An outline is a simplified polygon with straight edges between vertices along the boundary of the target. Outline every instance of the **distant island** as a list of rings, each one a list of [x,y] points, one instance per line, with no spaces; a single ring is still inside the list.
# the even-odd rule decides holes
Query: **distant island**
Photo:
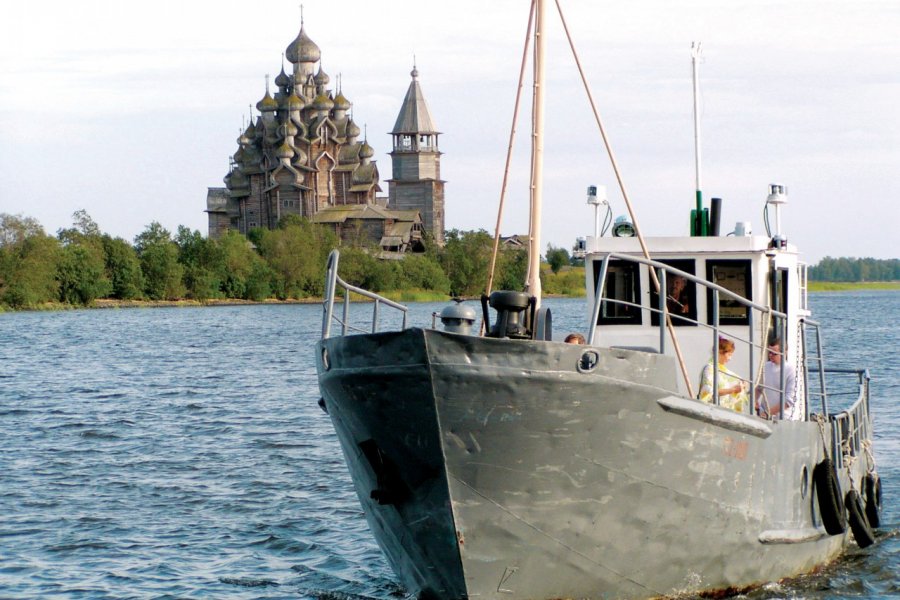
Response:
[[[0,213],[0,310],[97,306],[197,305],[248,302],[308,302],[323,297],[325,262],[331,249],[341,246],[341,274],[350,283],[404,302],[441,300],[453,297],[478,297],[486,288],[493,238],[485,231],[446,231],[443,246],[426,237],[424,252],[387,256],[376,246],[341,243],[331,230],[295,216],[283,218],[276,229],[253,229],[247,236],[231,231],[215,240],[180,225],[174,235],[154,221],[131,242],[105,234],[84,210],[73,214],[73,226],[49,236],[34,218]],[[900,290],[900,259],[826,258],[809,268],[809,291],[833,291],[867,289]],[[584,295],[584,267],[565,249],[548,245],[541,273],[543,292],[551,296],[580,297]],[[520,243],[501,244],[493,289],[522,289],[527,261],[525,249]]]

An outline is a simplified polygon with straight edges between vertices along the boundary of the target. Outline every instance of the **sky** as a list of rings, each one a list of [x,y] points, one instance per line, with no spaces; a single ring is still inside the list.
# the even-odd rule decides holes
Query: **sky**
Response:
[[[646,235],[686,235],[695,193],[691,44],[701,41],[700,88],[701,187],[705,198],[723,198],[723,233],[745,220],[756,233],[764,233],[763,210],[770,182],[788,186],[788,204],[782,208],[782,231],[811,265],[825,256],[897,258],[900,213],[900,3],[896,0],[632,0],[628,2],[562,0],[563,12],[641,228]],[[160,0],[139,3],[116,0],[47,0],[5,4],[0,42],[0,212],[35,217],[49,234],[72,224],[74,211],[86,210],[103,231],[130,241],[155,220],[174,233],[180,224],[207,233],[206,188],[221,187],[240,130],[265,92],[265,75],[278,75],[284,50],[300,30],[298,1]],[[447,228],[494,230],[529,7],[528,0],[392,0],[388,2],[304,0],[305,30],[322,51],[322,66],[353,104],[353,115],[375,150],[385,196],[390,172],[391,130],[408,86],[413,61],[440,136]],[[549,1],[543,243],[570,249],[576,238],[593,234],[593,209],[586,204],[587,185],[605,185],[614,216],[627,212],[553,3]],[[524,117],[519,121],[502,234],[527,233],[528,125]]]

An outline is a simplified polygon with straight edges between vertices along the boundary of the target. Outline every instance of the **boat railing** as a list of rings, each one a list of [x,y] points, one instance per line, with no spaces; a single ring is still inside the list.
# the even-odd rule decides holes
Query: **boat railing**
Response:
[[[807,407],[812,406],[812,400],[817,398],[821,407],[820,414],[827,415],[829,411],[826,370],[824,360],[823,342],[819,322],[804,318],[801,322],[801,334],[802,354],[805,358],[804,370],[806,374],[804,394]]]
[[[751,400],[755,398],[760,385],[753,375],[757,372],[760,361],[764,360],[767,341],[765,335],[757,337],[754,330],[754,310],[763,324],[768,323],[770,329],[774,329],[781,339],[786,339],[787,314],[752,301],[724,287],[665,263],[632,255],[616,253],[606,253],[602,258],[591,314],[591,322],[588,327],[589,336],[587,343],[593,345],[597,342],[598,329],[596,325],[599,321],[601,308],[604,303],[630,307],[639,310],[646,310],[659,316],[659,332],[658,353],[663,354],[666,350],[666,321],[669,319],[711,330],[711,356],[717,356],[721,325],[719,311],[720,299],[731,300],[747,308],[747,338],[730,332],[728,338],[747,347],[750,379],[738,378],[748,384]],[[656,269],[661,291],[666,289],[667,276],[680,276],[712,292],[712,318],[710,323],[703,322],[699,319],[670,313],[667,306],[665,293],[658,293],[659,306],[649,307],[616,298],[604,297],[606,278],[610,260],[637,263]],[[712,403],[720,406],[718,390],[719,370],[713,368]],[[783,376],[779,392],[783,403],[786,391]],[[754,402],[748,403],[747,412],[752,414]]]
[[[869,385],[870,381],[868,369],[841,369],[827,368],[824,372],[829,381],[830,390],[827,396],[838,399],[843,396],[856,397],[851,405],[845,409],[827,416],[827,420],[833,421],[832,434],[832,456],[837,467],[841,468],[861,456],[871,460],[871,450],[867,445],[873,436],[872,427],[869,412]]]
[[[323,339],[330,337],[333,322],[339,323],[341,327],[341,335],[347,335],[348,331],[354,331],[360,333],[374,333],[378,331],[381,304],[396,310],[402,314],[402,330],[407,328],[408,307],[393,301],[377,294],[350,284],[338,276],[339,251],[335,249],[329,254],[326,270],[325,292],[322,334]],[[370,329],[361,328],[350,324],[351,294],[356,294],[372,301],[372,316]],[[342,290],[343,302],[343,311],[340,317],[335,314],[334,308],[335,298],[339,290]]]

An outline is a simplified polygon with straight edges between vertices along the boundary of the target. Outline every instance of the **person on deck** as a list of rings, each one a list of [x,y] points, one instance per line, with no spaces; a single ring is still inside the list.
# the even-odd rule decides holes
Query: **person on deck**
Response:
[[[670,313],[677,314],[682,314],[687,315],[690,311],[690,302],[687,289],[687,280],[681,276],[674,276],[671,280],[669,292],[666,299],[667,309]]]
[[[734,352],[734,343],[726,338],[720,337],[718,341],[717,361],[718,365],[718,393],[720,406],[726,407],[739,412],[746,412],[749,402],[748,391],[749,385],[726,367]],[[708,403],[713,403],[714,364],[712,358],[702,370],[699,400]]]
[[[780,419],[799,420],[803,418],[799,409],[795,402],[795,387],[796,383],[795,370],[787,361],[783,360],[782,345],[780,338],[775,338],[767,347],[768,359],[765,365],[763,385],[757,389],[757,410],[760,417],[776,420]],[[781,378],[782,362],[784,366],[784,401],[782,406],[781,385]]]
[[[564,339],[565,343],[583,345],[587,343],[583,335],[579,333],[571,333]]]

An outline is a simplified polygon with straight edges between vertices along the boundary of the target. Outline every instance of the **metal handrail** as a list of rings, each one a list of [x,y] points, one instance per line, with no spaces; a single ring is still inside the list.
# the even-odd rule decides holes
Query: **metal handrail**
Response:
[[[325,298],[323,304],[323,315],[322,338],[325,339],[331,336],[331,329],[332,321],[337,321],[341,326],[341,335],[346,335],[349,330],[365,333],[370,331],[349,325],[350,299],[351,292],[370,299],[374,301],[371,333],[377,332],[379,320],[379,308],[381,304],[400,311],[402,315],[402,324],[401,329],[407,329],[408,313],[409,308],[370,291],[349,284],[338,276],[339,252],[336,248],[329,255],[327,262],[325,288]],[[334,314],[334,302],[337,288],[344,290],[343,317],[338,319]]]
[[[587,329],[589,333],[587,344],[593,345],[596,340],[598,320],[603,302],[636,307],[660,315],[659,324],[660,332],[659,353],[665,353],[665,324],[668,313],[664,301],[660,301],[660,309],[652,307],[646,308],[638,304],[616,299],[603,298],[606,277],[611,259],[642,264],[659,270],[664,282],[668,274],[680,276],[712,291],[713,296],[712,311],[712,324],[701,323],[699,318],[693,319],[679,315],[681,321],[712,329],[712,354],[714,358],[717,354],[720,327],[719,304],[720,294],[748,308],[748,323],[749,339],[735,338],[749,346],[750,373],[754,372],[754,350],[757,346],[754,336],[753,317],[753,310],[771,314],[782,323],[782,340],[787,314],[752,301],[721,286],[662,262],[626,254],[610,252],[603,255],[594,296],[590,322]],[[719,405],[718,382],[718,368],[713,369],[713,404]],[[756,394],[755,381],[751,379],[750,399],[748,411],[753,412],[753,400]],[[661,286],[659,297],[664,298],[665,288]]]
[[[845,452],[851,457],[858,456],[863,450],[863,441],[872,438],[871,423],[869,416],[869,387],[870,377],[867,369],[825,369],[826,373],[857,376],[858,396],[856,401],[848,408],[838,413],[827,416],[832,423],[832,454],[835,464],[840,468],[845,466],[844,456]]]

